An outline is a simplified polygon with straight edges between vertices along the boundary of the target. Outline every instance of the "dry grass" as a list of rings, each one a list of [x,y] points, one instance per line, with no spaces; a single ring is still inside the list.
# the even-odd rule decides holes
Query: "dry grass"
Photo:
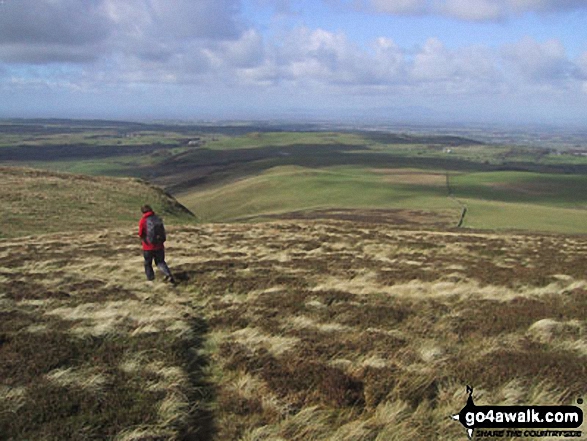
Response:
[[[14,237],[64,231],[98,231],[110,228],[135,225],[140,213],[139,208],[146,203],[150,203],[158,211],[164,214],[169,223],[180,219],[183,223],[190,222],[190,216],[180,204],[160,189],[137,179],[97,177],[75,174],[52,172],[16,167],[0,167],[0,211],[3,221],[0,237]]]
[[[186,284],[202,303],[211,328],[221,337],[209,355],[216,369],[212,376],[219,391],[216,407],[218,426],[217,439],[464,439],[462,429],[447,417],[465,404],[464,384],[474,384],[480,401],[489,404],[521,404],[572,403],[585,393],[585,312],[587,306],[585,237],[512,235],[394,230],[391,226],[330,222],[286,222],[242,226],[232,225],[205,226],[180,233],[197,248],[195,261],[184,260],[181,269]],[[262,397],[271,395],[273,406],[267,406]]]
[[[201,378],[191,377],[201,363],[191,350],[198,347],[201,331],[197,324],[199,317],[176,292],[160,282],[149,285],[143,281],[142,265],[133,230],[112,231],[106,239],[95,234],[34,237],[0,242],[0,258],[9,264],[1,268],[0,355],[0,433],[12,439],[179,439],[194,428],[192,407],[198,402],[203,385]]]
[[[132,230],[113,230],[106,236],[65,234],[0,241],[0,323],[0,432],[14,439],[119,439],[316,440],[466,439],[462,427],[448,418],[466,404],[465,384],[474,385],[477,404],[573,404],[586,393],[587,238],[578,236],[514,235],[397,230],[389,225],[331,221],[280,222],[245,225],[201,225],[171,229],[167,260],[180,282],[178,288],[143,281],[141,256]]]

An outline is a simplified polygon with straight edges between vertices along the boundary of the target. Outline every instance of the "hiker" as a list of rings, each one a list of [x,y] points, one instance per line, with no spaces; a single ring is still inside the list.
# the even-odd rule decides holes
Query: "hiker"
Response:
[[[145,205],[140,208],[143,214],[139,224],[139,230],[138,234],[142,241],[142,245],[144,258],[144,265],[146,276],[149,281],[154,281],[155,275],[152,265],[153,259],[159,269],[165,276],[165,280],[175,285],[175,280],[170,271],[165,261],[164,243],[166,239],[166,235],[162,220],[157,216],[149,205]]]

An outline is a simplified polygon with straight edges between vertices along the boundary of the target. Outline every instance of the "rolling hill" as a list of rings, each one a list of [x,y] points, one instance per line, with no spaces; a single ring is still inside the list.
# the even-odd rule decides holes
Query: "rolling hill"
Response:
[[[241,221],[247,219],[264,219],[277,215],[285,218],[289,214],[305,211],[310,218],[317,211],[344,209],[362,211],[366,210],[423,211],[447,227],[457,225],[464,205],[469,209],[463,226],[474,229],[544,231],[567,233],[586,233],[584,189],[587,185],[587,175],[563,175],[522,172],[450,172],[450,189],[447,189],[447,173],[440,169],[394,168],[368,168],[355,166],[318,168],[294,166],[282,166],[220,185],[198,187],[176,193],[176,198],[206,221],[213,222]]]
[[[54,172],[22,167],[0,167],[0,216],[3,220],[0,230],[0,237],[12,237],[25,235],[67,231],[84,231],[135,225],[141,216],[140,207],[146,203],[150,204],[171,223],[196,221],[193,214],[161,189],[139,179],[98,177],[76,174]]]

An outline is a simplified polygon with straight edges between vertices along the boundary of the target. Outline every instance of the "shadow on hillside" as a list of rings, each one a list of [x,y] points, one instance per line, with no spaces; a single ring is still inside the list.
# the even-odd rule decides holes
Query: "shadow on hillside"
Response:
[[[220,150],[200,149],[176,156],[150,167],[143,167],[140,171],[142,176],[165,187],[168,191],[175,193],[206,185],[214,185],[256,175],[278,166],[296,166],[314,168],[341,166],[354,166],[384,168],[409,168],[458,171],[526,171],[556,173],[584,173],[587,167],[578,165],[566,165],[536,164],[524,162],[491,164],[456,157],[394,154],[383,154],[371,150],[365,145],[346,145],[342,144],[326,145],[297,144],[285,146],[275,146],[260,148],[247,148],[232,150]],[[444,143],[429,145],[430,152],[441,149],[443,145],[460,145],[455,141],[446,139]]]
[[[241,218],[237,220],[262,219],[272,220],[276,219],[313,221],[311,220],[328,220],[343,221],[376,225],[392,225],[397,228],[411,229],[420,227],[428,229],[439,229],[443,230],[454,227],[453,216],[438,212],[422,210],[398,209],[350,209],[340,208],[338,209],[325,209],[303,210],[274,214],[268,214]]]
[[[205,371],[209,364],[208,358],[201,353],[208,330],[207,322],[201,317],[193,317],[191,320],[191,328],[193,332],[193,336],[190,340],[186,340],[181,350],[189,377],[191,389],[189,399],[191,408],[189,420],[180,438],[187,441],[207,441],[214,438],[216,431],[215,423],[213,413],[210,409],[210,405],[214,400],[215,396],[214,385],[208,381]]]
[[[385,155],[369,150],[367,146],[355,145],[303,145],[278,146],[259,148],[249,148],[234,150],[215,150],[203,149],[176,156],[159,164],[144,168],[140,171],[146,178],[163,186],[169,191],[174,193],[203,185],[211,185],[256,175],[277,166],[297,166],[315,168],[338,166],[348,166],[437,169],[462,170],[490,170],[491,166],[472,162],[456,158],[434,158],[415,156]]]

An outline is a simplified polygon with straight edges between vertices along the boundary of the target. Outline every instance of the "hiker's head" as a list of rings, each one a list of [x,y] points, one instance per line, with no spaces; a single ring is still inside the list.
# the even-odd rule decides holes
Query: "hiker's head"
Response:
[[[150,205],[143,205],[141,208],[141,212],[143,213],[152,212],[153,210]]]

